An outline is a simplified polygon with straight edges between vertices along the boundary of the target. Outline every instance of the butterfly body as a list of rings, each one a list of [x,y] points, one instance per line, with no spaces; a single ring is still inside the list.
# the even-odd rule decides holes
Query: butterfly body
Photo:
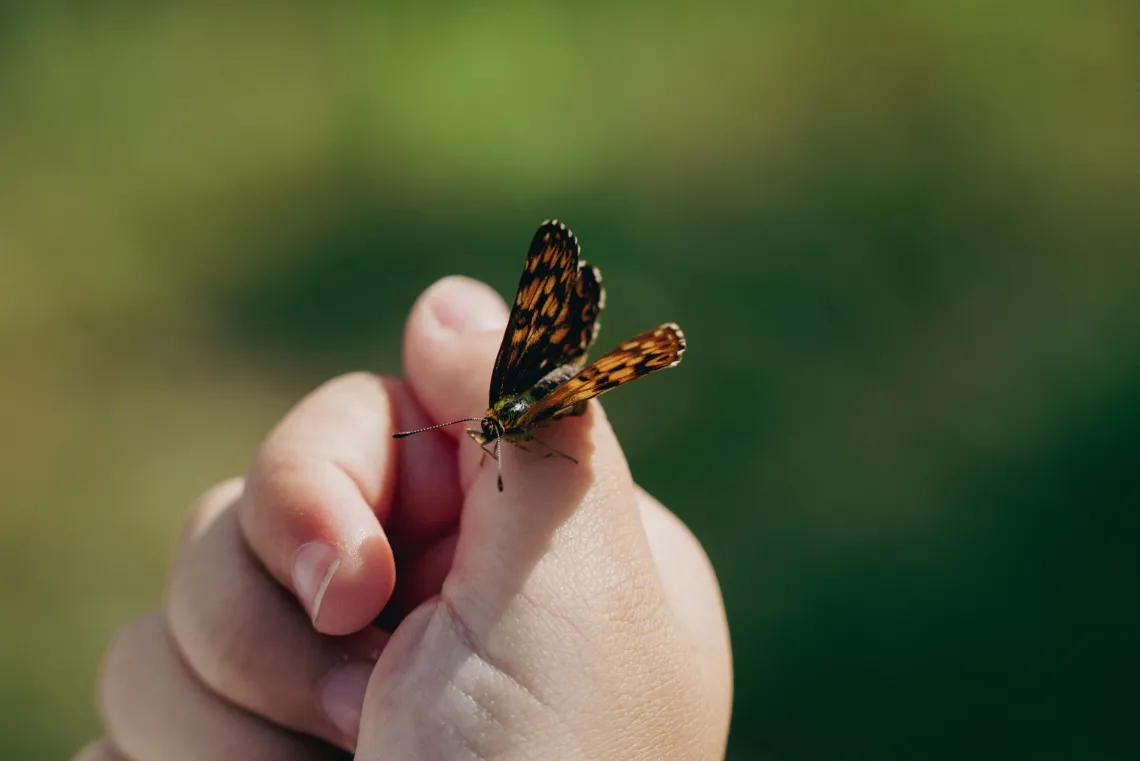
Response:
[[[610,352],[587,365],[587,354],[598,334],[605,295],[599,269],[579,259],[579,244],[572,232],[556,219],[542,223],[532,239],[505,333],[495,363],[490,384],[488,409],[479,419],[480,429],[467,431],[484,448],[493,441],[500,468],[499,487],[502,491],[500,446],[503,439],[515,443],[533,440],[572,461],[577,461],[534,437],[534,430],[564,416],[584,413],[587,401],[644,375],[679,364],[686,346],[685,337],[676,323],[666,323],[625,341]],[[420,431],[395,434],[396,438]]]
[[[501,438],[509,440],[531,438],[527,435],[531,427],[526,424],[528,417],[527,413],[549,392],[578,372],[581,367],[573,366],[564,366],[553,371],[536,386],[517,395],[496,401],[485,413],[481,421],[481,434],[485,443]],[[574,407],[559,411],[557,415],[536,424],[540,425],[551,422],[556,417],[585,413],[585,402]]]

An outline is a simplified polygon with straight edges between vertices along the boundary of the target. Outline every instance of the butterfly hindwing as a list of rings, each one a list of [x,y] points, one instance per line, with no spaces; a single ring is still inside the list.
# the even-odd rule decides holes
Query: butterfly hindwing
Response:
[[[600,328],[600,314],[605,298],[600,272],[593,266],[583,260],[579,266],[579,276],[568,303],[567,318],[559,323],[552,334],[563,335],[564,339],[560,347],[551,347],[551,352],[543,361],[543,377],[525,392],[534,400],[540,399],[556,387],[574,375],[586,365],[587,353],[592,346]]]
[[[667,323],[627,340],[551,390],[530,406],[517,422],[516,429],[525,430],[573,411],[581,404],[608,391],[656,371],[677,365],[686,347],[685,335],[675,323]]]
[[[581,261],[574,288],[568,300],[565,318],[558,321],[551,333],[551,340],[556,342],[543,360],[543,372],[547,373],[556,368],[568,365],[579,367],[585,364],[586,355],[600,331],[600,313],[604,307],[605,295],[601,274],[598,268],[585,261]]]
[[[533,237],[512,307],[507,328],[496,359],[489,391],[490,404],[530,388],[558,363],[565,351],[562,341],[556,340],[559,336],[565,341],[569,335],[569,304],[579,278],[579,244],[573,233],[560,222],[554,220],[542,223]]]

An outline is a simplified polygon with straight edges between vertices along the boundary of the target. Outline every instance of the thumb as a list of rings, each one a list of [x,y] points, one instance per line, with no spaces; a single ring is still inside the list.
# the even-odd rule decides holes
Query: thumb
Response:
[[[625,722],[598,697],[608,694],[624,706],[636,705],[639,696],[659,694],[655,687],[669,669],[638,668],[631,653],[652,652],[671,628],[625,458],[600,406],[595,401],[583,417],[565,419],[539,432],[545,443],[578,459],[578,465],[527,443],[528,452],[503,443],[504,492],[497,491],[495,465],[459,430],[461,480],[465,494],[455,558],[440,595],[407,618],[385,649],[371,683],[358,748],[399,746],[400,726],[422,727],[422,716],[436,717],[443,726],[430,742],[445,742],[458,727],[467,744],[475,736],[481,753],[493,754],[499,742],[516,742],[519,737],[558,736],[563,748],[607,735],[597,729],[607,721]],[[429,289],[412,310],[405,337],[405,371],[410,386],[431,417],[441,422],[484,413],[490,374],[505,322],[505,309],[489,289],[472,281],[449,278]],[[381,714],[408,709],[421,720],[410,725]],[[498,308],[501,321],[497,330],[481,330]]]
[[[503,607],[519,591],[521,581],[545,582],[548,570],[561,582],[584,582],[597,576],[600,561],[653,568],[625,457],[599,404],[591,403],[585,416],[565,418],[535,432],[543,443],[525,442],[521,448],[504,441],[501,445],[504,491],[496,490],[496,464],[456,425],[445,430],[459,439],[460,479],[465,495],[455,559],[444,592],[449,601],[489,612]],[[507,311],[498,295],[484,284],[463,278],[446,278],[427,290],[412,309],[405,335],[405,372],[410,388],[434,422],[481,416],[487,408],[490,375],[506,323]],[[580,562],[587,554],[596,566],[583,568]],[[606,574],[607,584],[617,582],[610,567]],[[533,579],[539,559],[547,566]],[[552,454],[552,448],[579,461]]]

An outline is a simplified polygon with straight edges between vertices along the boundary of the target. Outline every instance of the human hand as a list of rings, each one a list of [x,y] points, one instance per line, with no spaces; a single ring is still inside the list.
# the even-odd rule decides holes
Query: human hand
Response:
[[[407,323],[404,348],[405,381],[359,373],[333,380],[304,399],[266,439],[244,478],[222,484],[205,494],[186,525],[162,610],[138,619],[122,632],[107,653],[99,690],[107,737],[80,753],[82,761],[212,759],[328,760],[354,748],[359,759],[537,758],[566,759],[712,759],[724,755],[732,693],[728,630],[715,576],[697,541],[671,513],[632,483],[621,448],[596,401],[582,418],[568,418],[545,430],[544,439],[581,460],[581,466],[504,447],[506,492],[496,488],[496,471],[458,425],[394,442],[392,432],[480,414],[508,310],[487,286],[462,278],[446,278],[416,302]]]

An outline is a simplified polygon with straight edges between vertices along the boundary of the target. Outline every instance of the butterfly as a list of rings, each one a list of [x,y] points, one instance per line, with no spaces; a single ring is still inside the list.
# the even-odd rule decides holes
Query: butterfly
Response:
[[[504,440],[523,448],[522,442],[534,441],[549,450],[547,457],[556,454],[577,463],[575,459],[535,437],[534,430],[560,418],[584,413],[588,400],[659,370],[678,365],[686,348],[686,338],[677,323],[666,323],[631,338],[587,366],[587,354],[598,335],[605,294],[599,269],[580,258],[580,247],[576,236],[559,220],[542,222],[532,239],[492,374],[489,392],[489,406],[484,415],[393,434],[395,439],[463,422],[480,422],[480,428],[466,431],[498,464],[498,490],[503,491],[501,445]],[[493,454],[485,448],[494,441]]]

